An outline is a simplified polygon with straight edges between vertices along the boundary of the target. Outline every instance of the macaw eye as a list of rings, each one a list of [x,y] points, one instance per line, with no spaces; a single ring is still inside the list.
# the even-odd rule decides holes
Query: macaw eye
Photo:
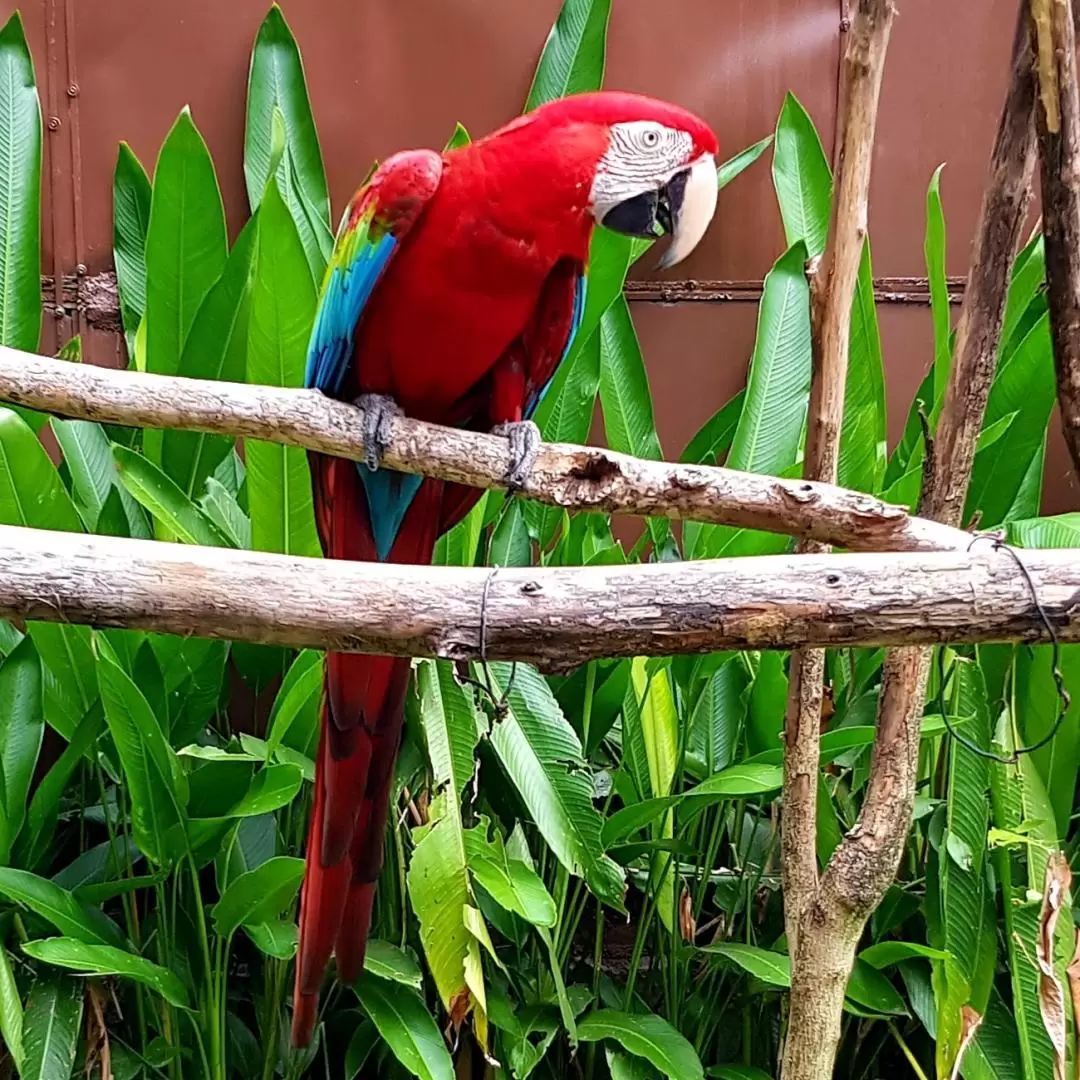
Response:
[[[642,139],[643,145],[647,148],[654,148],[659,144],[660,138],[659,132],[654,129],[646,129],[642,135]]]

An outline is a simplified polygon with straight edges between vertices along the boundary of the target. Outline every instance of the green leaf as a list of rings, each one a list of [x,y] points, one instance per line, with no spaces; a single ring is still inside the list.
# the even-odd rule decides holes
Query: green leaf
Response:
[[[70,1080],[73,1071],[82,1019],[84,991],[78,981],[67,977],[53,976],[40,978],[34,983],[27,1002],[22,1035],[23,1063],[19,1073],[23,1080]]]
[[[861,1008],[875,1014],[886,1015],[906,1015],[907,1011],[902,998],[887,977],[874,967],[857,958],[846,988],[846,996]]]
[[[718,1080],[771,1080],[768,1074],[761,1070],[751,1066],[733,1065],[711,1066],[707,1071],[706,1075],[711,1078],[718,1078]]]
[[[564,717],[545,680],[534,669],[518,663],[504,714],[494,725],[490,741],[553,854],[571,874],[584,877],[593,893],[611,906],[622,909],[623,873],[603,852],[601,837],[602,820],[592,803],[592,783],[585,770],[580,741]],[[510,683],[510,665],[494,664],[490,666],[494,683],[504,692]]]
[[[274,3],[261,25],[253,47],[248,87],[244,155],[244,169],[249,202],[253,211],[261,205],[273,167],[272,118],[275,107],[279,109],[285,123],[287,146],[298,190],[328,229],[330,205],[326,178],[318,137],[310,104],[300,51],[280,8]]]
[[[147,288],[146,245],[152,198],[151,184],[143,165],[127,143],[122,141],[119,146],[113,184],[113,250],[123,326],[128,343],[129,357],[134,358],[134,338],[145,313]]]
[[[720,165],[718,169],[718,187],[721,191],[727,186],[759,158],[774,143],[774,136],[770,134],[732,157]]]
[[[30,352],[37,352],[42,323],[40,238],[42,126],[32,58],[25,37],[21,16],[15,11],[0,31],[0,130],[3,134],[4,152],[0,157],[0,344]]]
[[[758,319],[758,328],[744,402],[726,465],[737,470],[780,475],[795,465],[800,450],[809,394],[811,363],[809,290],[805,273],[806,247],[799,241],[781,257],[766,278]],[[687,551],[687,558],[716,557],[740,530],[725,526],[709,526],[701,529],[696,549]]]
[[[29,942],[23,945],[23,952],[40,961],[88,975],[112,975],[133,980],[150,988],[178,1008],[188,1008],[187,991],[182,981],[172,972],[144,958],[110,946],[89,944],[70,938],[61,937]]]
[[[661,460],[663,456],[653,417],[652,400],[645,366],[627,302],[621,297],[613,302],[604,313],[600,325],[600,395],[607,443],[612,449],[646,459]],[[670,534],[670,525],[667,519],[647,519],[655,548],[661,550]]]
[[[199,506],[205,514],[233,546],[248,550],[251,546],[251,526],[250,519],[240,506],[236,498],[213,475],[206,479],[205,491],[199,502]]]
[[[612,1039],[632,1054],[646,1059],[666,1076],[693,1080],[704,1077],[702,1065],[691,1044],[665,1020],[651,1013],[627,1013],[609,1009],[603,1009],[590,1013],[578,1022],[578,1038],[585,1042],[595,1042],[605,1039]]]
[[[230,542],[204,512],[156,465],[148,458],[124,446],[113,445],[113,456],[120,481],[131,496],[169,530],[184,542],[206,546],[230,547]]]
[[[940,178],[945,164],[941,164],[933,173],[926,195],[926,227],[924,245],[924,254],[928,277],[934,332],[933,402],[942,401],[947,383],[951,356],[951,320],[947,282],[946,247],[946,227],[940,191]]]
[[[729,942],[700,947],[700,951],[719,956],[733,963],[751,975],[770,985],[789,989],[791,982],[791,964],[789,955],[768,950],[755,946],[733,942]]]
[[[282,743],[305,754],[314,751],[312,744],[317,737],[324,676],[324,658],[321,652],[308,649],[299,653],[286,674],[275,698],[268,724],[267,744],[269,753],[273,754]]]
[[[445,150],[449,151],[469,145],[471,138],[467,129],[460,122],[456,123],[454,131],[450,138],[445,145]]]
[[[572,94],[600,89],[603,83],[607,30],[612,0],[564,0],[544,47],[527,99],[525,111],[529,111],[544,103]]]
[[[529,535],[524,506],[520,499],[511,499],[506,504],[492,535],[488,557],[490,566],[509,567],[530,566],[532,559],[532,542]]]
[[[23,826],[31,786],[44,734],[42,670],[40,661],[31,639],[25,637],[0,665],[0,773],[2,780],[0,810],[0,864],[8,864],[14,842]]]
[[[917,958],[944,961],[950,958],[951,954],[928,946],[910,942],[887,940],[868,947],[859,953],[859,959],[873,968],[880,970],[910,959]]]
[[[186,106],[164,141],[155,171],[146,244],[147,291],[146,296],[147,371],[172,375],[179,371],[183,350],[200,305],[224,269],[228,251],[223,207],[211,156]],[[160,445],[160,435],[146,445]]]
[[[423,975],[414,958],[404,950],[382,940],[372,939],[367,942],[364,964],[364,970],[374,976],[409,987],[417,991],[422,991]]]
[[[480,825],[464,832],[465,847],[469,869],[475,879],[497,904],[535,926],[549,928],[555,925],[557,918],[557,909],[541,878],[530,865],[511,856],[505,848],[501,834],[496,828],[492,839],[488,840],[488,821],[482,816]]]
[[[87,528],[94,531],[105,502],[113,488],[115,475],[110,443],[100,424],[78,420],[61,420],[54,417],[50,422],[53,433],[61,450],[69,474],[74,501]]]
[[[250,292],[258,219],[249,219],[230,253],[221,277],[207,294],[196,314],[181,355],[177,374],[189,378],[243,382],[246,376]],[[161,462],[163,470],[189,499],[193,499],[220,463],[232,450],[234,440],[228,437],[168,429],[161,436]]]
[[[119,946],[123,944],[123,936],[114,922],[98,910],[82,904],[67,890],[49,880],[22,870],[6,867],[0,869],[0,893],[12,901],[23,905],[48,922],[63,934],[84,942]]]
[[[417,685],[421,706],[421,717],[434,783],[429,825],[413,831],[416,842],[407,875],[409,895],[420,924],[420,940],[443,1005],[449,1010],[453,1001],[466,989],[468,964],[480,966],[478,946],[464,923],[464,908],[474,904],[469,882],[460,803],[461,795],[473,772],[474,752],[479,736],[477,714],[468,693],[455,681],[450,664],[444,661],[424,661],[417,668]]]
[[[216,932],[223,937],[228,937],[242,924],[261,924],[277,917],[291,905],[298,893],[304,872],[304,859],[279,856],[268,860],[255,869],[241,875],[230,884],[211,911]]]
[[[95,639],[98,656],[98,672],[106,718],[123,770],[132,807],[133,835],[141,851],[160,866],[176,861],[188,850],[186,838],[188,785],[177,756],[166,740],[152,709],[138,687],[120,665],[108,641],[100,633]]]
[[[832,179],[829,166],[810,116],[793,94],[787,93],[777,124],[772,172],[788,245],[793,248],[800,240],[805,244],[806,253],[802,261],[822,255],[825,249],[829,222],[828,210],[832,196]]]
[[[745,390],[741,390],[706,422],[686,447],[679,460],[686,463],[716,465],[721,464],[729,451],[732,444],[744,403],[746,394]]]
[[[1080,547],[1080,514],[1075,512],[1054,516],[1011,521],[1008,525],[1008,542],[1027,548],[1042,549],[1055,549]]]
[[[252,383],[291,387],[302,386],[307,347],[315,310],[315,288],[297,230],[275,184],[268,184],[259,212],[250,318],[247,378]],[[300,449],[246,439],[247,491],[254,549],[314,557],[321,554],[314,521],[310,476],[305,452]]]
[[[365,972],[353,985],[362,1006],[399,1062],[415,1076],[425,1080],[454,1080],[453,1064],[439,1030],[421,998],[415,992],[388,983]]]
[[[290,960],[295,956],[298,946],[298,926],[292,919],[287,921],[279,920],[271,920],[264,923],[244,925],[243,929],[246,934],[263,954],[284,961]]]
[[[23,1039],[24,1013],[21,999],[12,968],[10,955],[6,948],[0,947],[0,1035],[19,1075],[26,1075],[23,1071]]]

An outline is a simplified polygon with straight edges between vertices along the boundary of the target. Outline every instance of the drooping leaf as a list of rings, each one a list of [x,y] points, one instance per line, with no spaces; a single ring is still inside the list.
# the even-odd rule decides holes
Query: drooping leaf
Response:
[[[0,1036],[19,1074],[23,1075],[24,1064],[23,1043],[24,1011],[21,998],[12,967],[10,955],[6,948],[0,947]]]
[[[268,922],[286,910],[297,895],[304,872],[304,861],[298,858],[280,856],[272,858],[232,881],[211,912],[216,932],[223,937],[229,936],[242,924],[259,924]]]
[[[30,352],[37,351],[42,324],[40,239],[42,124],[33,64],[20,15],[16,10],[0,31],[0,344]]]
[[[13,846],[24,822],[29,794],[44,734],[44,711],[41,662],[30,638],[25,638],[0,664],[0,767],[3,799],[0,803],[0,864],[8,864]]]
[[[492,745],[553,853],[570,873],[584,877],[591,890],[603,901],[618,908],[622,906],[623,874],[616,864],[603,853],[601,838],[602,819],[592,804],[592,787],[588,776],[580,770],[584,764],[580,742],[563,715],[543,678],[534,669],[518,664],[505,715],[495,723],[491,736]],[[496,685],[504,691],[510,682],[510,665],[492,664],[492,675]]]
[[[123,944],[123,936],[114,922],[97,909],[82,904],[67,890],[49,880],[28,872],[3,866],[0,870],[0,893],[8,899],[23,905],[48,922],[63,934],[84,942],[118,946]]]
[[[454,1080],[453,1064],[436,1024],[419,995],[411,990],[391,984],[365,972],[353,986],[363,1007],[400,1063],[420,1080]]]
[[[421,991],[423,978],[419,967],[410,953],[387,942],[377,939],[370,939],[367,944],[364,965],[365,971],[379,978],[410,987],[417,991]]]
[[[629,1052],[646,1059],[666,1076],[679,1077],[688,1080],[703,1080],[704,1073],[700,1060],[689,1041],[664,1019],[652,1013],[627,1013],[609,1009],[602,1009],[589,1014],[578,1022],[578,1036],[581,1041],[594,1042],[604,1039],[612,1039]]]
[[[534,926],[549,927],[556,925],[557,909],[541,878],[531,866],[509,854],[497,829],[491,839],[487,838],[488,826],[486,818],[481,818],[481,824],[464,832],[465,847],[469,869],[474,878],[495,901],[506,910],[513,912]]]
[[[284,677],[271,711],[267,737],[268,749],[271,754],[282,744],[305,753],[311,753],[317,733],[324,675],[323,654],[314,650],[301,651]]]
[[[78,980],[57,975],[38,978],[32,988],[27,1002],[22,1032],[23,1048],[23,1064],[19,1074],[24,1080],[69,1080],[74,1066],[82,1018],[84,991]]]
[[[543,50],[524,109],[529,111],[544,103],[575,93],[597,90],[602,86],[604,73],[607,29],[612,0],[564,0]]]
[[[728,942],[713,945],[703,946],[700,951],[717,955],[735,964],[746,972],[771,985],[786,988],[790,987],[791,979],[791,963],[788,955],[737,942]]]
[[[249,328],[247,378],[252,383],[297,387],[302,386],[308,341],[315,310],[315,288],[296,227],[274,183],[270,183],[259,209]],[[300,449],[246,439],[247,491],[254,549],[315,557],[321,553],[315,529],[310,478],[305,452]]]
[[[150,988],[178,1008],[187,1008],[188,994],[183,982],[175,973],[140,956],[107,945],[89,944],[70,938],[60,937],[30,942],[23,945],[23,951],[28,955],[43,962],[87,975],[113,975],[123,978],[129,978]]]

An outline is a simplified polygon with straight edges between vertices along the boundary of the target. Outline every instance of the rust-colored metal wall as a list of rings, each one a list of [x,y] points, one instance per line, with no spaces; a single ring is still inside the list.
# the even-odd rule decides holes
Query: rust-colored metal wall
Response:
[[[232,232],[246,216],[241,162],[245,87],[250,46],[269,0],[22,0],[47,117],[45,271],[58,276],[102,272],[111,261],[111,175],[118,140],[127,139],[148,167],[180,107],[189,103],[217,164]],[[481,134],[517,112],[559,0],[284,0],[282,5],[303,49],[335,207],[340,207],[373,159],[407,145],[441,145],[457,120]],[[975,6],[930,0],[900,0],[884,87],[872,195],[871,226],[887,372],[891,433],[894,439],[931,354],[931,324],[924,289],[923,274],[924,189],[934,168],[944,160],[943,193],[949,229],[949,273],[963,275],[1007,70],[1016,0],[984,0]],[[702,113],[716,128],[724,150],[734,152],[770,132],[786,90],[794,91],[814,117],[828,148],[832,144],[839,62],[845,31],[840,0],[613,0],[607,84],[668,97]],[[634,275],[634,312],[653,386],[661,439],[669,456],[741,385],[753,340],[760,281],[784,244],[765,160],[724,192],[712,234],[690,261],[665,277],[645,266]],[[84,331],[95,361],[118,362],[119,338],[84,322],[67,289],[60,291],[55,336]],[[1048,462],[1046,505],[1051,512],[1080,506],[1061,438],[1055,425]]]

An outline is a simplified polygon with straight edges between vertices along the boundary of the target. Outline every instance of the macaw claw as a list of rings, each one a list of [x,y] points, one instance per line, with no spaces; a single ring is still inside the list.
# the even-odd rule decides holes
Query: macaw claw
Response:
[[[509,465],[504,478],[511,492],[521,491],[528,479],[536,460],[541,442],[540,432],[536,424],[530,420],[502,423],[492,429],[492,433],[506,437],[509,443]]]
[[[375,394],[364,394],[354,400],[354,404],[363,410],[362,434],[365,454],[364,462],[370,471],[376,471],[380,466],[382,457],[391,440],[394,419],[404,416],[403,410],[390,396]]]

